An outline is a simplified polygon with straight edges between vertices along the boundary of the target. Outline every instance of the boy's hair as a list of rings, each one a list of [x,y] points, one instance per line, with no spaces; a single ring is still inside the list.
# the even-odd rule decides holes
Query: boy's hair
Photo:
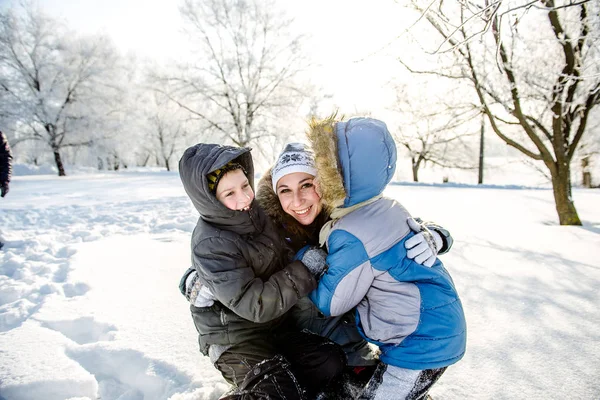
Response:
[[[209,189],[211,193],[216,194],[218,184],[221,179],[226,173],[239,169],[247,176],[247,172],[242,165],[234,161],[231,161],[219,169],[213,171],[207,175],[208,185]]]

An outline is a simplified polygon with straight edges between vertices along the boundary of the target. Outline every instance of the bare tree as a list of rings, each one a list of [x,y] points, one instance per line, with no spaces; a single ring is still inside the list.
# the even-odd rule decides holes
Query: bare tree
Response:
[[[434,95],[427,82],[415,81],[396,86],[397,99],[394,110],[399,118],[398,132],[395,136],[398,143],[407,149],[410,155],[413,181],[418,182],[419,169],[427,163],[447,168],[474,169],[473,161],[475,154],[471,147],[472,137],[476,134],[472,121],[480,115],[479,109],[468,103],[459,106],[460,101],[455,99],[449,103],[450,97],[438,98]]]
[[[239,146],[245,146],[273,133],[264,128],[282,109],[296,106],[303,95],[296,78],[305,65],[300,47],[301,37],[290,32],[291,20],[278,12],[274,1],[250,0],[186,0],[180,12],[188,25],[190,34],[199,46],[199,50],[195,52],[195,60],[179,68],[179,72],[163,78],[171,89],[166,95],[197,118],[205,122],[214,133]]]
[[[2,108],[2,114],[13,121],[18,130],[14,135],[18,143],[27,140],[39,140],[44,142],[52,152],[59,176],[66,175],[60,151],[70,147],[87,146],[94,141],[93,132],[100,130],[104,119],[119,106],[114,105],[115,77],[119,57],[112,44],[105,37],[77,38],[57,21],[50,18],[32,3],[24,3],[20,9],[10,9],[0,12],[0,87],[4,92]]]
[[[163,162],[167,170],[171,171],[171,161],[174,155],[178,154],[183,151],[186,145],[186,140],[190,135],[190,131],[187,125],[187,118],[176,105],[172,103],[169,99],[157,92],[154,92],[149,95],[152,99],[151,106],[146,113],[147,117],[147,137],[153,153],[159,159]]]
[[[597,2],[548,0],[532,1],[487,0],[464,2],[447,2],[435,0],[426,9],[413,2],[432,27],[441,35],[442,39],[437,48],[437,53],[451,52],[455,58],[451,67],[442,71],[438,69],[415,71],[432,73],[452,79],[463,79],[469,82],[480,106],[496,136],[531,159],[541,161],[550,173],[556,208],[561,225],[581,225],[571,194],[570,164],[586,129],[589,116],[600,101],[600,56],[599,47],[600,11]]]

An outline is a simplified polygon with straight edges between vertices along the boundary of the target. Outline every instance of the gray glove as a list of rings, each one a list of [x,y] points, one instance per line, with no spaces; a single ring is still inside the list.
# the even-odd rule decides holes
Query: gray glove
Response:
[[[185,288],[186,292],[185,295],[187,300],[196,307],[209,307],[213,305],[216,298],[214,296],[208,288],[202,284],[200,280],[196,271],[194,271],[190,274],[189,274],[185,281]]]
[[[326,270],[327,265],[326,263],[327,253],[322,249],[317,246],[308,246],[300,250],[296,256],[296,259],[299,259],[314,276],[318,279]]]

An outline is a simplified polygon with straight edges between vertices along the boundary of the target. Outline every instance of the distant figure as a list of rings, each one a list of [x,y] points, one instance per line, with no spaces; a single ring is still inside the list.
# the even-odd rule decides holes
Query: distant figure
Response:
[[[12,155],[10,147],[7,139],[5,135],[0,131],[0,196],[3,197],[8,193],[9,189],[9,184],[11,176],[12,169],[11,165],[12,161]]]
[[[9,184],[11,176],[11,170],[12,155],[10,147],[7,139],[5,135],[0,131],[0,196],[3,197],[8,193],[9,189]],[[2,242],[0,236],[0,250],[5,244]]]

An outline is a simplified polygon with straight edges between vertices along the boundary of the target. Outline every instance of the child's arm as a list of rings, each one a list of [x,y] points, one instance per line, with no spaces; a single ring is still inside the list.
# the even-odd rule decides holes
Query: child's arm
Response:
[[[450,247],[452,246],[453,240],[449,232],[440,226],[430,222],[424,222],[419,218],[408,217],[407,221],[408,225],[412,231],[417,233],[404,243],[407,250],[407,257],[424,266],[431,267],[435,262],[437,255],[443,254],[449,251]]]
[[[207,285],[211,292],[219,302],[243,318],[259,323],[269,321],[282,315],[290,309],[301,298],[305,296],[316,287],[316,282],[313,276],[300,261],[295,261],[287,265],[267,278],[257,277],[238,247],[231,240],[224,238],[209,238],[199,244],[194,250],[194,265],[203,283]]]
[[[323,313],[328,316],[334,316],[341,315],[353,308],[364,298],[374,279],[374,272],[371,266],[370,261],[363,244],[358,238],[344,230],[334,230],[327,240],[329,252],[327,259],[328,268],[326,273],[321,277],[317,289],[310,294],[310,298]]]
[[[415,218],[414,221],[416,221],[419,225],[423,226],[430,231],[433,235],[438,255],[441,255],[447,253],[453,245],[453,239],[449,231],[439,225],[429,221],[424,221],[420,218]],[[411,229],[416,232],[411,225]]]

